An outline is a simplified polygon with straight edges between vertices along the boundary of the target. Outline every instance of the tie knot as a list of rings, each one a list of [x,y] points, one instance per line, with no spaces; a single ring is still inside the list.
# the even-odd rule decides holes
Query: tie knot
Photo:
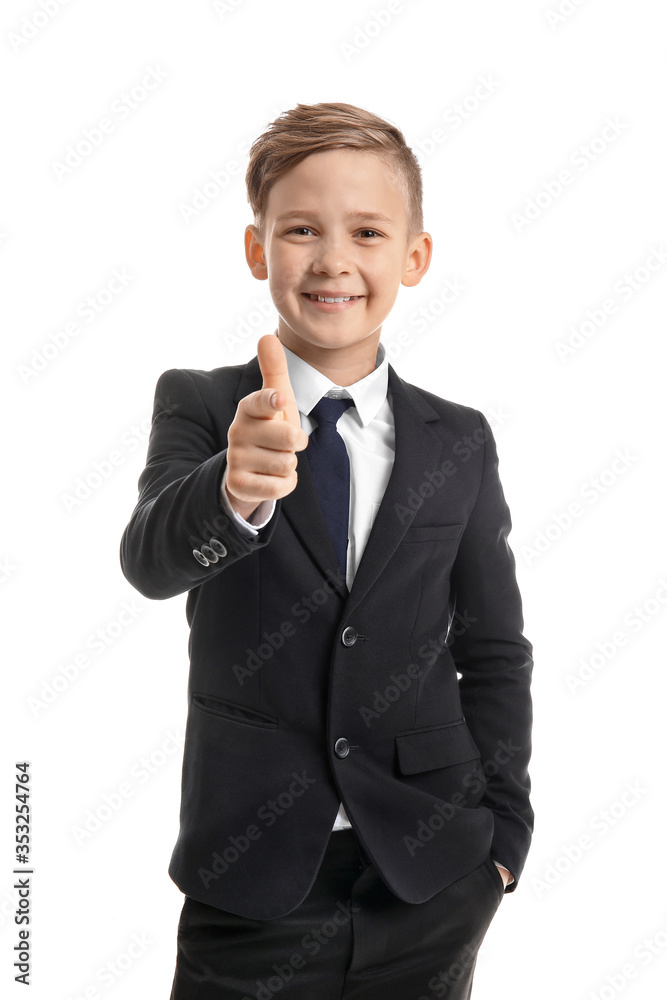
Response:
[[[319,401],[310,411],[310,415],[314,416],[319,424],[324,422],[333,424],[335,426],[337,422],[348,407],[355,404],[351,398],[335,398],[324,396]]]

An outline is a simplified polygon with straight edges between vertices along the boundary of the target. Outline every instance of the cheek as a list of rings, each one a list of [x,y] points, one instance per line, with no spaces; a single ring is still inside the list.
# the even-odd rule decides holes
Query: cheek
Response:
[[[395,300],[398,293],[398,289],[403,272],[399,262],[384,260],[373,264],[366,270],[366,279],[372,292],[384,301]]]
[[[282,261],[269,270],[269,285],[272,299],[277,306],[294,296],[298,296],[300,287],[303,283],[303,271],[292,261]]]
[[[373,276],[372,280],[369,279],[369,285],[371,293],[371,303],[377,307],[386,315],[392,308],[397,298],[400,281],[396,276],[395,272],[388,269]]]

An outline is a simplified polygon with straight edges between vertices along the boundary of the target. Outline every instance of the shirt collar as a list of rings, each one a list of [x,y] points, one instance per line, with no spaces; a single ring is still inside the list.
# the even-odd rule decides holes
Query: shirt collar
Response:
[[[373,420],[387,398],[388,386],[388,362],[384,345],[379,342],[374,371],[352,384],[344,387],[338,386],[326,376],[283,345],[286,357],[289,377],[299,411],[307,416],[322,396],[328,394],[335,398],[352,398],[362,425],[365,426]]]

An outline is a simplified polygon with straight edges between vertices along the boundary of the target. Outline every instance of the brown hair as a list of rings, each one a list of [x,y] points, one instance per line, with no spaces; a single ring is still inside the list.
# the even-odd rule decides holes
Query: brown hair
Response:
[[[422,191],[421,171],[417,160],[398,128],[368,111],[347,103],[321,103],[313,105],[297,104],[296,108],[282,113],[250,146],[246,183],[249,203],[253,212],[255,224],[262,233],[269,191],[277,179],[312,153],[339,148],[351,148],[376,152],[384,162],[396,169],[406,202],[408,221],[408,239],[423,230]]]

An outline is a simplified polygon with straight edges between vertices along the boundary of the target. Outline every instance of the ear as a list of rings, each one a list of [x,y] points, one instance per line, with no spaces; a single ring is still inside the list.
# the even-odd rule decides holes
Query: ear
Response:
[[[266,280],[268,277],[268,272],[264,257],[263,247],[257,227],[252,224],[246,227],[244,238],[246,260],[254,277],[260,280]]]
[[[432,254],[432,239],[429,233],[423,232],[413,238],[409,243],[406,256],[406,266],[400,283],[405,286],[412,287],[417,285],[426,273],[430,265]]]

